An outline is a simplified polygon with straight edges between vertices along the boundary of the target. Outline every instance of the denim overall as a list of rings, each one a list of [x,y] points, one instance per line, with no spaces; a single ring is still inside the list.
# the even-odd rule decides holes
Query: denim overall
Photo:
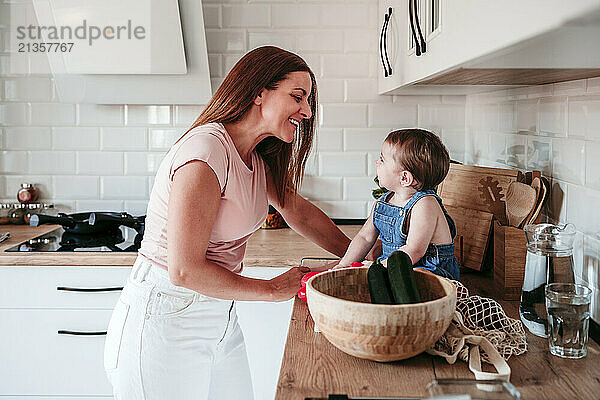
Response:
[[[375,204],[373,216],[373,223],[382,241],[383,249],[383,253],[378,260],[386,259],[394,251],[405,245],[407,240],[407,234],[403,233],[404,220],[416,202],[426,196],[434,196],[437,200],[447,220],[452,238],[452,243],[443,245],[429,244],[428,248],[425,254],[413,267],[426,269],[440,276],[457,280],[459,279],[459,266],[454,254],[454,239],[456,235],[456,227],[454,222],[443,206],[441,198],[432,190],[427,190],[423,191],[419,191],[411,197],[404,207],[396,206],[385,201],[392,192],[388,191]]]

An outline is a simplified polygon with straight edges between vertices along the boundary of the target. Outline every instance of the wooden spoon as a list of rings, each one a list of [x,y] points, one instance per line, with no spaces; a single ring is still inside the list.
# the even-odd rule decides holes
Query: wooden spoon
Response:
[[[536,202],[530,213],[528,215],[522,222],[522,226],[529,224],[532,216],[535,211],[537,207],[537,205],[540,200],[541,193],[542,189],[542,185],[540,178],[536,176],[532,179],[531,184],[530,186],[534,188],[536,191]]]
[[[507,188],[506,201],[506,212],[509,224],[514,227],[518,227],[529,214],[536,205],[537,199],[537,194],[535,189],[528,185],[518,182],[511,182]]]
[[[534,209],[528,218],[528,219],[525,220],[524,225],[534,223],[540,212],[546,196],[547,194],[547,189],[546,184],[542,181],[544,180],[540,180],[540,193],[537,200],[537,203]],[[533,186],[533,181],[532,184]]]

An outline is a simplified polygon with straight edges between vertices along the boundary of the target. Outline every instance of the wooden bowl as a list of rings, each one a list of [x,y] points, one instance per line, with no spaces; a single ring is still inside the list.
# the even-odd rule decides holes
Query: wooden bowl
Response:
[[[311,277],[307,283],[306,289],[309,310],[315,323],[324,335],[335,347],[348,354],[361,358],[377,361],[395,361],[409,358],[419,354],[434,344],[444,334],[452,319],[456,304],[456,289],[449,281],[430,273],[415,270],[415,277],[423,302],[414,304],[395,305],[375,304],[371,303],[367,280],[368,267],[333,270]]]

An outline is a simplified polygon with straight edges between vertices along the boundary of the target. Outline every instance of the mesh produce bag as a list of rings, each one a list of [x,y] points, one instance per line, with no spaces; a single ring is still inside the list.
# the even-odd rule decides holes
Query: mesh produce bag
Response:
[[[477,379],[503,379],[508,380],[510,376],[510,368],[506,362],[512,355],[519,355],[525,353],[527,349],[526,338],[522,322],[511,318],[507,316],[499,303],[492,299],[478,296],[470,296],[466,287],[457,281],[449,280],[457,287],[457,301],[455,314],[449,328],[427,353],[444,357],[452,365],[458,358],[469,363],[469,367]],[[498,373],[490,373],[481,371],[481,361],[494,365]]]

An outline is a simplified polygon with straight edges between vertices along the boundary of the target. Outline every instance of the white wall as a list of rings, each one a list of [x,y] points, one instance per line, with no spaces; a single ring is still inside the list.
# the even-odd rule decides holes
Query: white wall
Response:
[[[549,179],[551,186],[548,208],[544,210],[545,218],[552,223],[574,223],[578,231],[574,252],[577,278],[595,289],[592,310],[594,321],[600,321],[600,214],[597,209],[600,202],[600,78],[507,90],[484,94],[467,96],[466,119],[467,128],[465,161],[470,164],[516,168],[523,170],[539,170]]]
[[[455,159],[462,160],[464,152],[465,96],[412,96],[394,97],[377,95],[377,76],[380,72],[378,52],[377,0],[278,1],[204,0],[204,12],[213,90],[217,87],[231,67],[245,52],[260,45],[273,44],[295,52],[304,57],[317,76],[320,95],[320,128],[317,135],[318,146],[310,159],[302,192],[333,218],[365,218],[375,174],[373,163],[384,137],[391,129],[418,125],[434,129],[441,135]],[[157,165],[172,142],[183,133],[204,106],[155,105],[149,106],[109,106],[59,103],[51,77],[2,76],[0,83],[0,201],[14,201],[20,182],[36,183],[41,189],[44,199],[63,206],[66,211],[107,210],[124,210],[137,214],[144,214]],[[0,75],[6,63],[8,35],[0,27]]]

